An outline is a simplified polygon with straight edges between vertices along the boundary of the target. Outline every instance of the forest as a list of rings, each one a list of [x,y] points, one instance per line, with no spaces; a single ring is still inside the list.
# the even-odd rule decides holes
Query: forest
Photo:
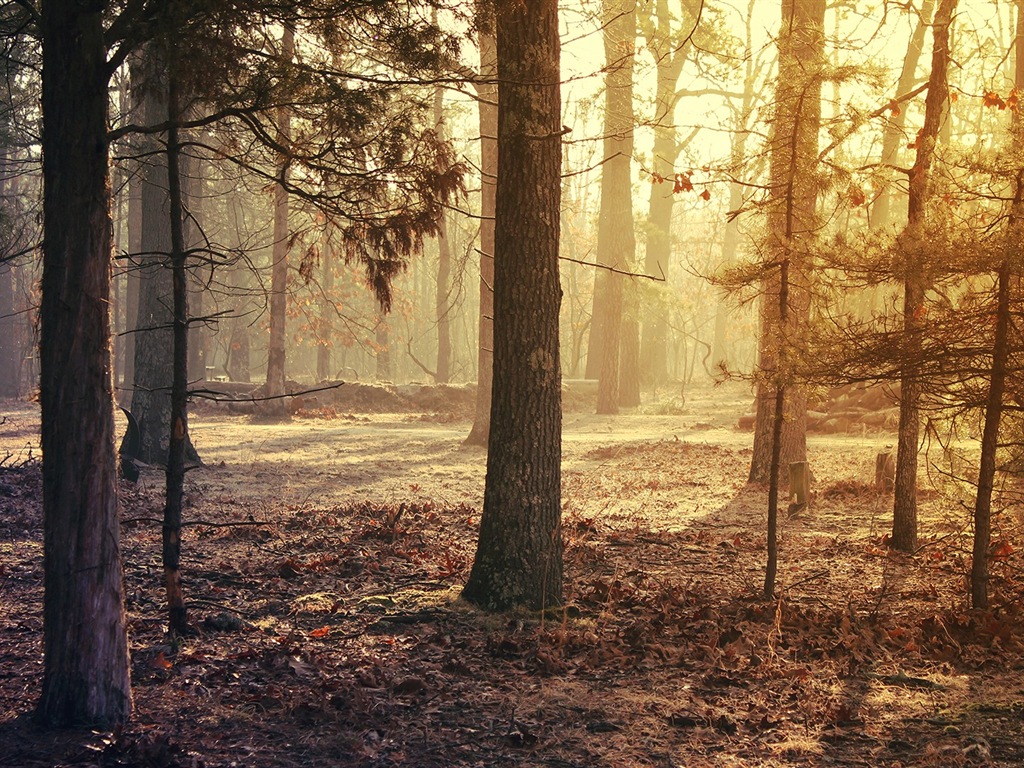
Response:
[[[1024,766],[1024,107],[1024,0],[473,0],[6,0],[0,4],[0,679],[0,766],[187,768],[323,766]]]

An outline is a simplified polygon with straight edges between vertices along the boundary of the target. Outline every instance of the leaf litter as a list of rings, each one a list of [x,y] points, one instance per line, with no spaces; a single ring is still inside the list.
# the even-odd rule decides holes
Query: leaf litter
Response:
[[[676,415],[627,414],[616,419],[567,413],[563,480],[566,604],[539,614],[483,615],[457,599],[472,561],[482,496],[484,452],[461,446],[467,423],[374,413],[365,420],[303,417],[276,427],[213,411],[197,413],[192,431],[208,467],[190,473],[182,571],[194,633],[180,638],[165,635],[159,555],[162,482],[157,472],[122,490],[125,573],[136,717],[123,729],[46,734],[30,722],[41,670],[41,538],[39,464],[22,451],[38,417],[26,406],[9,417],[25,427],[0,437],[11,456],[0,468],[0,651],[5,662],[0,683],[0,751],[11,766],[203,766],[806,766],[1018,765],[1024,762],[1024,678],[1021,659],[1021,516],[1009,506],[997,518],[992,580],[993,610],[982,613],[965,608],[970,530],[941,488],[926,494],[920,510],[924,546],[914,555],[895,554],[886,543],[890,499],[870,486],[875,451],[889,436],[812,437],[810,451],[818,489],[810,508],[782,522],[780,595],[767,601],[759,593],[764,567],[764,489],[745,485],[750,435],[731,428],[742,406],[711,389]]]

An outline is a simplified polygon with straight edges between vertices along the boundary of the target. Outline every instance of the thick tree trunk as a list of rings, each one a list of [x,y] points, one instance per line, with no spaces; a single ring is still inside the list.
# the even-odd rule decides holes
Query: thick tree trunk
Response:
[[[917,139],[916,159],[909,176],[907,226],[902,235],[905,260],[903,328],[904,344],[901,354],[901,384],[898,446],[894,484],[894,515],[891,541],[893,548],[910,553],[917,548],[917,492],[916,483],[918,456],[920,383],[917,379],[924,321],[923,313],[927,274],[925,263],[929,246],[925,241],[924,231],[931,165],[948,96],[949,33],[958,0],[940,0],[933,28],[933,44],[932,65],[925,105],[924,123]]]
[[[168,175],[166,159],[153,143],[148,149],[153,152],[142,171],[141,194],[141,229],[139,262],[139,307],[134,346],[134,381],[130,410],[140,429],[140,448],[138,460],[156,466],[166,466],[170,442],[174,336],[173,283],[170,259],[172,236]],[[164,97],[167,87],[165,77],[166,63],[150,48],[143,109],[145,123],[155,126],[166,122],[167,108]],[[198,463],[200,459],[189,441],[185,449],[189,462]]]
[[[120,558],[108,301],[111,271],[110,193],[107,148],[107,77],[103,31],[103,3],[91,3],[87,12],[78,0],[49,0],[42,4],[44,240],[41,318],[41,433],[43,456],[44,563],[43,681],[37,716],[50,726],[95,725],[106,727],[127,720],[132,709]]]
[[[463,596],[469,601],[490,610],[504,610],[521,604],[538,610],[561,604],[563,572],[560,509],[561,419],[561,387],[558,320],[561,295],[558,260],[561,157],[558,12],[556,0],[527,0],[520,4],[501,4],[497,19],[500,102],[498,139],[500,147],[496,217],[495,286],[494,385],[484,504],[477,553]]]
[[[788,263],[788,313],[785,322],[780,314],[781,270],[769,267],[765,278],[762,298],[754,443],[749,481],[769,483],[772,463],[777,385],[783,381],[787,389],[780,447],[782,465],[806,460],[806,395],[792,381],[793,350],[802,349],[802,338],[809,323],[811,255],[809,250],[817,229],[816,212],[817,188],[815,179],[821,107],[822,70],[824,66],[824,0],[782,0],[782,26],[779,38],[779,71],[776,88],[776,111],[770,143],[770,207],[768,213],[768,252],[777,264]]]
[[[479,42],[481,63],[480,75],[481,83],[477,86],[481,148],[481,214],[479,260],[479,329],[476,404],[473,426],[465,442],[469,445],[487,446],[489,435],[492,386],[493,350],[494,223],[497,170],[497,121],[498,103],[496,45],[493,29],[493,19],[488,11],[489,3],[478,2],[477,11],[480,22]]]
[[[635,58],[636,6],[632,0],[604,0],[602,7],[606,76],[602,177],[596,260],[599,265],[622,270],[631,270],[635,257],[635,240],[632,205],[633,101],[633,74]],[[599,365],[596,371],[598,380],[597,413],[617,414],[620,401],[620,346],[622,342],[624,305],[624,276],[605,269],[599,269],[596,276],[590,347],[591,354],[597,352]]]
[[[278,179],[274,193],[274,220],[271,283],[269,301],[270,327],[265,394],[269,399],[262,404],[261,415],[273,419],[286,419],[288,415],[285,399],[281,396],[286,393],[286,333],[288,254],[290,236],[288,192],[286,188],[289,172],[290,159],[282,156],[279,160]],[[288,143],[291,131],[289,109],[280,107],[277,116],[277,141],[283,145]],[[294,55],[294,31],[287,27],[282,31],[281,58],[289,62]]]

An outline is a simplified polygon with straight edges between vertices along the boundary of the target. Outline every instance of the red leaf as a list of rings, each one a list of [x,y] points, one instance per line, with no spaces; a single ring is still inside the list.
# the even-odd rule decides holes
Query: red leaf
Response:
[[[708,189],[704,189],[700,195],[700,196],[703,200],[707,201],[710,199],[711,195],[709,190]]]
[[[862,189],[856,187],[850,188],[850,195],[851,203],[855,206],[862,206],[866,201],[866,196]]]
[[[1014,549],[1010,543],[1004,540],[996,544],[992,552],[992,557],[995,559],[1004,559],[1013,553]]]
[[[1006,104],[999,94],[993,91],[987,91],[983,97],[983,105],[986,107],[997,107],[1000,109],[1006,109]]]
[[[330,627],[324,625],[323,627],[313,630],[309,633],[310,637],[315,638],[322,638],[327,636],[330,631]]]
[[[166,658],[163,651],[159,651],[155,657],[150,661],[150,666],[155,669],[164,670],[172,669],[173,663]]]

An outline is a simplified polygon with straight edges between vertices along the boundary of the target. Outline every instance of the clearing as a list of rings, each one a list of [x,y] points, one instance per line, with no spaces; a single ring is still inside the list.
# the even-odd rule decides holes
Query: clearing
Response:
[[[885,545],[891,499],[872,488],[875,454],[894,437],[884,431],[810,437],[816,496],[809,510],[781,520],[779,599],[762,599],[766,489],[745,486],[752,434],[734,427],[751,402],[748,388],[730,385],[689,392],[686,405],[667,400],[618,417],[596,417],[583,397],[565,414],[563,484],[567,605],[546,615],[482,615],[457,599],[471,564],[482,500],[485,452],[460,445],[469,428],[464,401],[446,408],[444,395],[425,413],[310,407],[287,424],[268,425],[201,403],[191,420],[193,439],[207,466],[189,473],[182,574],[195,635],[171,640],[164,634],[160,556],[161,473],[147,471],[138,485],[123,485],[123,538],[136,717],[120,732],[42,733],[29,720],[40,687],[42,575],[37,407],[26,403],[0,404],[0,608],[0,765],[15,767],[70,766],[180,768],[327,766],[609,766],[936,766],[1024,764],[1024,669],[1020,638],[1022,516],[1009,506],[997,515],[991,612],[966,610],[970,525],[962,489],[922,471],[922,548],[912,557],[891,552]]]

